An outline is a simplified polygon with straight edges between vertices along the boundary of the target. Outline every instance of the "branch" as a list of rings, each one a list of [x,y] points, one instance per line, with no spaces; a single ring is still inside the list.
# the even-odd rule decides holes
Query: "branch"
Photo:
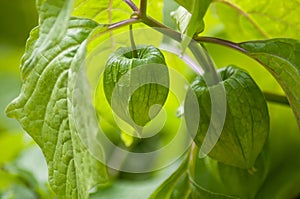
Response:
[[[238,44],[227,40],[211,37],[210,37],[197,36],[193,38],[195,41],[200,42],[211,43],[218,44],[224,46],[229,47],[233,49],[237,50],[241,52],[246,53],[247,51],[239,46]]]
[[[212,86],[218,84],[221,80],[217,74],[217,72],[212,61],[205,48],[193,40],[192,40],[189,46],[189,48],[193,54],[199,64],[202,68],[204,72],[203,76],[205,77],[205,80],[208,86]]]
[[[121,27],[128,25],[134,24],[135,23],[140,22],[140,19],[136,18],[131,18],[126,20],[125,20],[112,24],[108,26],[108,31],[111,30]]]
[[[108,25],[107,28],[102,31],[98,33],[97,33],[90,38],[91,41],[97,38],[98,36],[103,34],[107,32],[115,29],[118,28],[129,25],[140,22],[140,19],[136,18],[132,18],[125,20],[112,24]]]
[[[139,8],[134,4],[135,3],[130,0],[122,0],[135,12],[139,12]]]
[[[140,0],[140,9],[139,14],[142,19],[145,18],[146,18],[147,14],[147,0]]]

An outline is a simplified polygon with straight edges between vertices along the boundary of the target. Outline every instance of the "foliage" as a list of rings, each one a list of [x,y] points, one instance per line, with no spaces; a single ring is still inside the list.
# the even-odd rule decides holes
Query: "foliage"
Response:
[[[299,131],[300,123],[300,59],[298,2],[294,0],[287,2],[276,0],[271,3],[265,0],[257,2],[226,0],[163,0],[74,0],[36,0],[39,25],[31,30],[21,62],[21,72],[22,86],[20,94],[6,108],[6,115],[16,119],[35,142],[25,136],[14,122],[1,115],[0,130],[0,197],[7,198],[138,198],[272,198],[285,199],[299,197],[300,167],[299,157],[300,143]],[[131,33],[137,44],[152,45],[163,50],[161,55],[165,60],[158,62],[168,67],[170,78],[170,92],[160,92],[167,89],[156,85],[145,90],[156,92],[151,103],[143,111],[135,111],[148,101],[131,100],[130,105],[136,109],[129,114],[138,125],[146,126],[136,139],[130,132],[135,126],[123,118],[119,118],[113,114],[114,108],[110,108],[101,86],[103,79],[100,74],[105,70],[105,64],[110,54],[129,44],[129,35],[126,31],[130,25],[134,27]],[[213,120],[213,114],[207,114],[204,119],[195,114],[198,109],[207,113],[215,110],[208,105],[213,95],[224,97],[226,91],[228,115],[225,121],[225,129],[214,150],[205,157],[200,158],[202,152],[201,143],[206,143],[205,139],[193,134],[194,129],[200,132],[211,127],[217,133],[221,122]],[[1,110],[15,95],[21,84],[16,78],[16,69],[7,69],[9,65],[18,65],[15,60],[21,54],[17,50],[11,57],[1,51],[1,69]],[[188,80],[194,89],[193,79],[201,79],[208,84],[197,84],[196,97],[191,103],[191,116],[195,119],[190,126],[187,120],[187,129],[181,128],[181,123],[189,113],[183,103],[184,97],[176,99],[177,88],[185,89],[186,85],[176,78],[175,71]],[[144,162],[129,156],[129,152],[138,154],[151,153],[173,142],[179,131],[196,137],[195,144],[184,136],[180,137],[173,148],[174,153],[164,151]],[[214,67],[215,63],[219,67],[231,65],[241,66],[245,71],[228,81],[223,73],[231,68],[222,69],[221,75]],[[130,151],[123,157],[108,152],[98,127],[103,130],[110,141],[120,149]],[[170,160],[177,151],[176,159],[159,171],[150,170],[143,173],[133,173],[123,168],[150,168]],[[229,143],[233,154],[240,149],[240,154],[223,159],[222,148]],[[40,174],[47,174],[44,163],[37,169],[32,165],[43,161],[42,152],[48,167],[48,186],[47,177],[40,179]],[[157,103],[165,108],[149,117],[150,106]],[[171,116],[166,120],[164,128],[158,128],[165,115],[175,115],[175,110],[179,111],[177,118]],[[115,74],[118,78],[135,67],[126,67]],[[115,160],[120,164],[120,168],[110,168],[109,160]],[[174,46],[180,50],[172,54],[163,46]],[[138,95],[147,98],[150,94],[138,89]],[[208,92],[205,99],[197,92],[202,89]],[[223,102],[211,100],[222,110]],[[222,85],[221,90],[210,91],[216,85]],[[8,40],[7,34],[0,34],[1,40]],[[134,51],[134,41],[130,37],[131,47]],[[173,5],[174,10],[168,10],[168,5]],[[225,135],[231,135],[230,139],[223,139]],[[100,146],[93,143],[100,139]],[[130,75],[126,83],[133,81]],[[97,67],[87,68],[89,64]],[[108,76],[112,73],[106,70]],[[159,133],[153,134],[156,129]]]

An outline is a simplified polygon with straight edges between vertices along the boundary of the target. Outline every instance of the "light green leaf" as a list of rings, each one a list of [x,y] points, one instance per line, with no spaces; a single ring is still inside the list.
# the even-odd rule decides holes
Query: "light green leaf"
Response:
[[[43,51],[49,48],[53,47],[59,43],[65,34],[67,29],[68,20],[69,20],[73,5],[73,0],[61,1],[63,0],[53,0],[51,1],[49,0],[39,4],[39,17],[40,23],[39,32],[39,36],[36,41],[35,40],[32,47],[31,45],[31,54],[27,53],[27,57],[23,58],[24,62],[21,66],[22,78],[25,80],[28,74],[33,68],[36,65],[37,61],[36,57],[40,56]]]
[[[300,63],[300,42],[296,40],[292,39],[271,39],[273,40],[257,41],[241,43],[239,46],[246,50],[246,54],[252,57],[265,66],[268,71],[272,74],[281,86],[285,92],[296,117],[297,122],[300,128]]]
[[[175,20],[179,30],[183,35],[186,31],[188,26],[191,19],[192,14],[183,7],[181,6],[179,6],[178,9],[171,13],[172,18]],[[200,28],[204,25],[201,23],[199,23],[199,27],[197,28],[202,29]]]
[[[74,16],[91,19],[101,24],[111,24],[121,20],[129,19],[132,12],[130,8],[124,1],[120,0],[100,0],[102,1],[96,0],[75,0],[74,10],[73,11],[72,16]]]
[[[131,8],[122,0],[100,0],[102,1],[96,0],[75,0],[74,10],[73,11],[72,16],[74,16],[91,19],[101,24],[110,24],[118,22],[123,20],[129,19],[133,12]],[[148,0],[148,7],[147,14],[152,17],[160,21],[162,20],[162,14],[161,10],[163,9],[163,0]],[[140,0],[132,0],[138,8]]]
[[[190,2],[192,6],[190,10],[189,11],[189,7],[180,7],[172,14],[177,23],[180,30],[183,35],[182,38],[182,51],[184,51],[189,44],[195,33],[201,33],[204,29],[204,25],[203,18],[211,2],[211,0],[194,0]],[[185,3],[179,1],[179,4],[180,3],[186,6]]]
[[[88,192],[96,183],[100,183],[106,180],[106,167],[94,159],[83,145],[74,127],[70,125],[71,116],[69,108],[70,104],[70,94],[67,88],[71,86],[69,81],[70,67],[74,62],[74,57],[84,54],[84,51],[78,51],[83,41],[88,37],[91,30],[96,27],[96,23],[86,19],[81,19],[73,18],[67,24],[66,32],[62,39],[57,41],[57,45],[45,49],[41,52],[37,54],[35,48],[44,48],[36,45],[44,45],[43,40],[38,36],[42,35],[37,27],[33,30],[28,41],[25,54],[22,61],[22,75],[26,70],[27,76],[23,83],[22,89],[20,95],[8,107],[6,111],[8,116],[15,118],[20,122],[22,126],[38,144],[41,148],[45,156],[49,170],[49,181],[52,188],[56,194],[63,198],[88,198]],[[32,62],[27,61],[31,59],[36,61]],[[49,35],[46,39],[53,36]]]
[[[234,40],[245,40],[262,39],[274,37],[278,37],[299,38],[300,24],[300,20],[299,16],[300,10],[300,2],[297,0],[281,1],[283,0],[272,0],[272,2],[265,0],[258,1],[240,0],[216,0],[217,13],[220,19],[225,25],[227,34]]]

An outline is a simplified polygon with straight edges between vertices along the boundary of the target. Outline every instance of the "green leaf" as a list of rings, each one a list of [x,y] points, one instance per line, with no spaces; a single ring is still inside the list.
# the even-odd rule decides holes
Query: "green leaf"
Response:
[[[165,199],[164,195],[170,195],[169,191],[172,191],[168,189],[174,188],[174,185],[182,173],[186,172],[187,162],[187,156],[179,159],[171,165],[157,172],[153,173],[152,177],[150,177],[145,180],[129,180],[119,179],[114,182],[111,186],[101,188],[97,193],[91,195],[91,199],[121,199],[119,198],[126,199],[138,198],[142,199],[147,198],[152,198],[156,196],[157,199]],[[162,191],[168,191],[165,193]]]
[[[182,38],[182,51],[184,51],[189,44],[191,40],[196,33],[201,33],[204,29],[204,25],[203,18],[211,2],[211,0],[194,0],[190,2],[192,6],[191,8],[185,4],[187,3],[185,2],[179,1],[177,2],[187,7],[179,7],[173,14],[172,12],[173,17],[177,22],[179,29],[183,35]]]
[[[60,0],[51,0],[53,1],[48,0],[41,4],[39,8],[39,17],[40,23],[39,32],[39,36],[36,41],[30,40],[28,46],[32,47],[30,48],[31,53],[24,54],[27,56],[23,58],[24,62],[21,66],[22,78],[25,80],[28,74],[33,68],[37,61],[36,57],[37,57],[45,50],[54,46],[59,43],[66,33],[68,21],[69,20],[73,4],[73,0],[62,1]]]
[[[175,171],[155,190],[150,197],[150,199],[161,199],[170,198],[174,189],[176,185],[176,183],[185,172],[186,172],[189,160],[189,155],[187,154],[183,161],[182,160],[181,164],[176,171]]]
[[[237,40],[244,40],[263,39],[273,37],[278,37],[299,38],[300,24],[300,20],[299,16],[300,10],[299,1],[297,0],[281,1],[283,0],[274,0],[271,2],[267,0],[256,1],[240,0],[216,0],[217,13],[219,17],[222,21],[226,28],[226,32],[232,39]]]
[[[289,101],[290,105],[294,112],[299,128],[300,126],[300,63],[300,42],[296,40],[292,39],[270,39],[272,40],[258,41],[252,41],[239,44],[239,46],[246,50],[246,54],[252,57],[265,66],[268,71],[272,74],[281,86],[285,92]]]
[[[190,192],[191,192],[190,188],[189,175],[188,173],[184,173],[178,180],[174,189],[171,196],[171,199],[188,199],[190,196]]]
[[[223,194],[215,193],[205,189],[201,187],[197,184],[195,182],[191,181],[192,186],[192,194],[191,194],[193,199],[203,198],[208,199],[238,199],[238,198]]]
[[[271,119],[270,149],[269,157],[271,161],[269,172],[264,184],[259,193],[257,194],[256,199],[274,198],[279,199],[296,198],[300,195],[300,191],[299,187],[300,183],[300,174],[299,170],[300,166],[300,142],[299,129],[295,120],[294,115],[290,107],[283,106],[276,104],[270,103],[269,107]]]
[[[66,31],[62,38],[55,40],[56,45],[44,47],[47,42],[43,40],[55,37],[50,34],[57,34],[52,31],[45,37],[39,28],[33,30],[27,43],[26,51],[23,57],[22,64],[22,75],[26,74],[20,95],[8,106],[6,111],[8,116],[15,118],[20,122],[22,126],[38,144],[41,148],[45,156],[49,170],[49,181],[52,188],[56,194],[63,198],[87,198],[89,189],[97,183],[105,182],[107,178],[106,168],[95,159],[91,155],[83,145],[77,133],[77,129],[69,124],[72,122],[70,106],[71,101],[70,97],[69,87],[73,86],[70,82],[70,67],[77,63],[75,58],[84,54],[84,48],[80,48],[92,29],[96,27],[96,23],[86,19],[80,19],[74,18],[61,25],[61,31],[66,25]],[[36,49],[43,49],[38,54]],[[50,25],[46,19],[44,23]]]
[[[74,8],[72,14],[72,16],[80,17],[85,18],[91,19],[101,24],[105,25],[115,23],[124,20],[129,19],[133,13],[132,9],[122,0],[100,0],[102,1],[96,0],[75,0]],[[147,14],[152,17],[160,21],[162,21],[163,0],[147,0],[148,6]],[[138,8],[140,0],[132,0]]]
[[[85,18],[91,19],[101,24],[110,24],[123,20],[130,18],[130,16],[132,12],[130,8],[124,1],[120,0],[100,0],[102,1],[94,0],[75,0],[74,8],[72,14],[72,16],[80,17]]]

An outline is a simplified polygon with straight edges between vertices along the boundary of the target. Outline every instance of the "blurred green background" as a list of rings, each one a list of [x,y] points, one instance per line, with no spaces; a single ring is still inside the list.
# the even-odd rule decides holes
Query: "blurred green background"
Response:
[[[13,1],[7,0],[0,0],[0,25],[1,29],[0,34],[0,198],[22,198],[26,199],[41,198],[48,198],[52,196],[49,192],[47,181],[47,169],[45,161],[40,150],[26,133],[22,129],[20,125],[15,120],[7,118],[5,114],[5,108],[10,101],[17,97],[21,87],[21,81],[19,71],[20,62],[24,49],[26,41],[31,29],[36,26],[38,22],[37,13],[34,0],[17,0]]]
[[[21,87],[21,81],[19,73],[20,60],[24,51],[25,43],[31,29],[38,23],[34,0],[15,0],[14,2],[7,0],[0,0],[0,7],[0,89],[0,198],[20,198],[24,199],[41,198],[54,198],[48,186],[47,179],[47,167],[40,150],[15,120],[5,117],[5,108],[10,101],[17,97]],[[271,166],[269,174],[266,181],[261,190],[260,198],[269,198],[270,195],[276,196],[276,199],[296,198],[300,193],[300,134],[296,121],[290,108],[286,106],[272,103],[268,103],[271,119],[270,148]],[[207,45],[208,50],[211,54],[217,66],[222,67],[230,64],[234,64],[248,70],[260,86],[262,90],[270,92],[283,93],[279,86],[263,67],[241,54],[229,49],[212,45]],[[206,30],[204,34],[219,37],[226,39],[231,39],[235,36],[228,35],[226,30],[211,9],[206,16]]]

